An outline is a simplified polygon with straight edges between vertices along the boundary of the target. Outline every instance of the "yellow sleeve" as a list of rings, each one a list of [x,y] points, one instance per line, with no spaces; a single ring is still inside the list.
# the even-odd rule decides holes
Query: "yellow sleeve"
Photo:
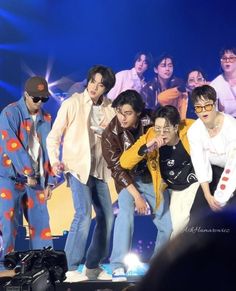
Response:
[[[146,154],[141,156],[138,153],[141,147],[147,143],[147,141],[151,139],[152,138],[154,138],[155,134],[154,128],[153,127],[149,129],[146,134],[142,135],[130,148],[123,152],[120,158],[120,165],[125,169],[131,170],[134,166],[136,166],[139,162],[145,158],[146,158]]]

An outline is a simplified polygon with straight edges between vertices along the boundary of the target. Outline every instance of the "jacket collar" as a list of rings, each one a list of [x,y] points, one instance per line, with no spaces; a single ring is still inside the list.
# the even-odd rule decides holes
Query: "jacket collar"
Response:
[[[144,80],[144,76],[141,77],[141,79],[137,73],[136,69],[133,67],[131,70],[132,79],[134,80],[139,79],[140,80]]]
[[[26,119],[31,119],[31,116],[28,109],[26,105],[24,96],[22,97],[21,98],[18,102],[17,102],[21,109],[23,114],[23,118]],[[43,120],[43,118],[42,109],[40,109],[37,115],[37,121],[39,121]]]
[[[111,131],[116,135],[118,135],[122,133],[127,131],[127,129],[122,128],[118,119],[116,115],[111,121],[109,125]],[[144,116],[140,118],[139,122],[143,127],[148,126],[152,124],[152,122],[149,116],[148,115],[144,115]]]
[[[31,118],[27,107],[26,105],[24,95],[18,102],[19,105],[21,109],[23,114],[23,118],[25,119],[29,119]]]
[[[87,103],[91,103],[92,105],[92,100],[86,88],[83,93],[84,97],[84,102]],[[105,107],[111,103],[111,102],[104,94],[103,96],[103,100],[101,104],[102,107]]]

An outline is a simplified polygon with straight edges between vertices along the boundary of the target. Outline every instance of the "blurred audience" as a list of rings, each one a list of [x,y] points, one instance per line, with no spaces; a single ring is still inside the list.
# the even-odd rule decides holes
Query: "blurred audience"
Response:
[[[155,75],[153,79],[147,83],[141,91],[141,94],[147,106],[145,107],[153,109],[159,104],[164,105],[170,104],[176,106],[178,102],[176,100],[180,94],[176,87],[183,88],[184,84],[181,79],[177,78],[173,75],[174,69],[174,64],[173,57],[168,54],[163,54],[157,58],[154,63],[154,71]],[[175,91],[174,98],[170,96],[171,92],[173,96],[173,90],[167,95],[162,98],[162,94],[160,100],[158,98],[159,94],[170,88],[175,88],[174,93]]]
[[[110,91],[107,95],[109,99],[114,100],[120,93],[129,89],[137,90],[138,94],[146,83],[144,73],[147,71],[152,60],[152,56],[148,53],[144,52],[140,52],[138,53],[137,53],[134,59],[134,66],[133,68],[129,70],[125,70],[121,71],[116,74],[116,80],[115,85]]]
[[[196,119],[198,118],[195,112],[195,110],[192,102],[191,101],[190,96],[194,88],[207,84],[206,77],[205,73],[202,70],[198,69],[193,69],[187,73],[186,82],[186,87],[188,95],[187,111],[186,116],[187,118],[191,118]]]
[[[210,84],[215,89],[217,93],[218,105],[219,111],[221,111],[236,117],[236,101],[235,103],[236,97],[236,47],[226,47],[220,51],[220,58],[222,73],[213,80]]]

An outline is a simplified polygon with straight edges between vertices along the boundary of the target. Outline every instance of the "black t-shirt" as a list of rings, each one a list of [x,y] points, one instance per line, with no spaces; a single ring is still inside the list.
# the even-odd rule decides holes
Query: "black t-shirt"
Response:
[[[159,153],[160,155],[159,159],[161,175],[163,179],[167,184],[169,189],[178,190],[183,190],[193,183],[198,181],[197,180],[191,160],[190,155],[186,151],[181,141],[175,146],[164,146],[159,149]]]

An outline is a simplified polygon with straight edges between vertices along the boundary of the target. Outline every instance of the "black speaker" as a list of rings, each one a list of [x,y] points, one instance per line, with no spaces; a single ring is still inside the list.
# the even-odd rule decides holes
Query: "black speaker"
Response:
[[[9,291],[27,291],[45,291],[49,290],[51,286],[55,286],[55,282],[62,282],[66,278],[65,275],[66,271],[68,270],[66,258],[64,251],[56,251],[51,248],[47,248],[42,250],[33,250],[25,252],[13,252],[6,255],[5,258],[4,264],[6,268],[12,269],[14,268],[17,274],[5,285],[4,290]]]

